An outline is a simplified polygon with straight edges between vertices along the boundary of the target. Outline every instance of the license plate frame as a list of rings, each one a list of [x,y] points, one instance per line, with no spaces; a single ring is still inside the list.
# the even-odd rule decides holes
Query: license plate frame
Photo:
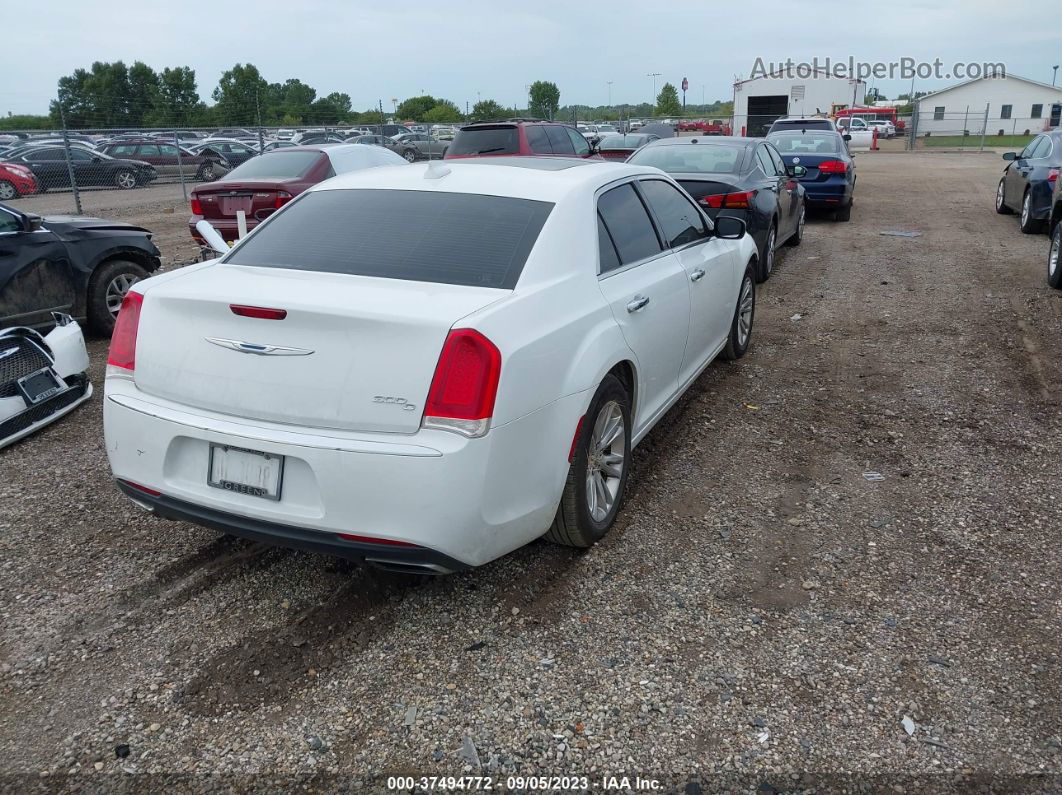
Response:
[[[209,443],[209,453],[207,475],[207,485],[230,493],[241,494],[279,503],[282,494],[285,464],[285,456],[232,445]],[[247,482],[248,478],[238,480],[221,477],[216,477],[216,463],[225,468],[224,474],[231,474],[228,470],[230,454],[235,454],[232,458],[233,465],[239,466],[241,461],[244,466],[257,463],[259,458],[266,462],[276,462],[276,471],[271,473],[276,484],[271,488],[269,482]]]
[[[67,386],[50,367],[45,367],[18,379],[16,385],[28,408],[37,405],[59,393]],[[46,377],[49,385],[43,389],[39,389],[35,386],[30,387],[32,381]]]

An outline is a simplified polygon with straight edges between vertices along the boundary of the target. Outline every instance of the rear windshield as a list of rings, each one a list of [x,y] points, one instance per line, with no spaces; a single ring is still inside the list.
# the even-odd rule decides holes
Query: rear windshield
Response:
[[[226,259],[227,263],[472,286],[512,289],[554,204],[522,199],[458,193],[390,190],[329,190],[310,192],[285,208],[234,250]]]
[[[276,178],[281,179],[298,177],[308,171],[317,160],[321,157],[321,153],[312,151],[288,152],[279,151],[252,158],[246,161],[225,175],[225,180]]]
[[[832,154],[840,152],[840,144],[842,140],[839,134],[825,131],[809,131],[804,133],[798,132],[789,132],[771,133],[767,138],[782,154]]]
[[[606,150],[633,149],[640,147],[645,142],[646,136],[630,135],[615,135],[602,138],[599,144],[599,150]]]
[[[772,130],[786,128],[815,129],[832,129],[832,126],[828,120],[824,119],[804,119],[800,120],[777,120],[772,125]]]
[[[510,126],[501,127],[483,127],[459,130],[448,148],[448,155],[505,154],[515,154],[519,153],[518,131],[516,127]]]
[[[640,165],[657,167],[669,173],[704,173],[727,174],[738,173],[745,151],[744,144],[736,146],[702,143],[698,144],[680,145],[649,146],[638,149],[627,162]]]

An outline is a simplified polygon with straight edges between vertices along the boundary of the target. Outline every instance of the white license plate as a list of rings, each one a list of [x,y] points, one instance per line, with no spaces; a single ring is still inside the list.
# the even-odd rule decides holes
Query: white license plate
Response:
[[[213,487],[236,493],[277,501],[280,497],[284,464],[284,457],[235,447],[211,444],[208,474],[208,484]]]

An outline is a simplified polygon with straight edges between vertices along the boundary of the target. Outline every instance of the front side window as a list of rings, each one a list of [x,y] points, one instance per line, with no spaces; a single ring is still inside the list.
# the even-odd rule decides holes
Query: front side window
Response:
[[[768,154],[774,166],[776,174],[781,175],[787,175],[787,170],[785,164],[777,150],[772,145],[765,145],[764,148]]]
[[[771,177],[776,176],[773,163],[770,158],[764,147],[761,146],[756,149],[756,158],[760,168],[766,176]]]
[[[64,153],[62,149],[55,148],[51,149],[38,150],[30,153],[26,156],[26,160],[37,162],[43,162],[60,161],[65,159]]]
[[[513,289],[554,204],[524,199],[437,191],[363,189],[312,191],[284,208],[229,254],[224,261],[236,265],[280,268],[468,286]]]
[[[621,263],[627,265],[659,254],[662,249],[647,211],[632,184],[627,183],[603,193],[598,202],[598,211],[614,243]]]
[[[162,156],[167,157],[171,157],[176,158],[178,153],[178,148],[174,145],[160,145],[159,150]]]
[[[146,157],[155,157],[159,156],[159,147],[156,145],[140,145],[138,152],[139,156]]]
[[[0,210],[0,233],[6,233],[22,231],[22,224],[19,218],[7,212]]]
[[[581,156],[585,156],[590,154],[590,146],[585,137],[576,130],[566,127],[564,129],[567,133],[574,149],[576,155]]]
[[[709,233],[703,218],[694,205],[675,186],[661,180],[645,180],[640,183],[647,200],[661,226],[667,247],[675,248],[707,238]]]

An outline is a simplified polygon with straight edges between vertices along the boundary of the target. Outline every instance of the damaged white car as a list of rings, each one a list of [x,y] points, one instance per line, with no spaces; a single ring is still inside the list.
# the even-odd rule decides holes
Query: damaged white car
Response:
[[[47,335],[27,327],[0,328],[0,448],[10,445],[64,416],[91,397],[92,387],[87,374],[89,359],[81,329],[70,316],[54,312],[55,327]]]

